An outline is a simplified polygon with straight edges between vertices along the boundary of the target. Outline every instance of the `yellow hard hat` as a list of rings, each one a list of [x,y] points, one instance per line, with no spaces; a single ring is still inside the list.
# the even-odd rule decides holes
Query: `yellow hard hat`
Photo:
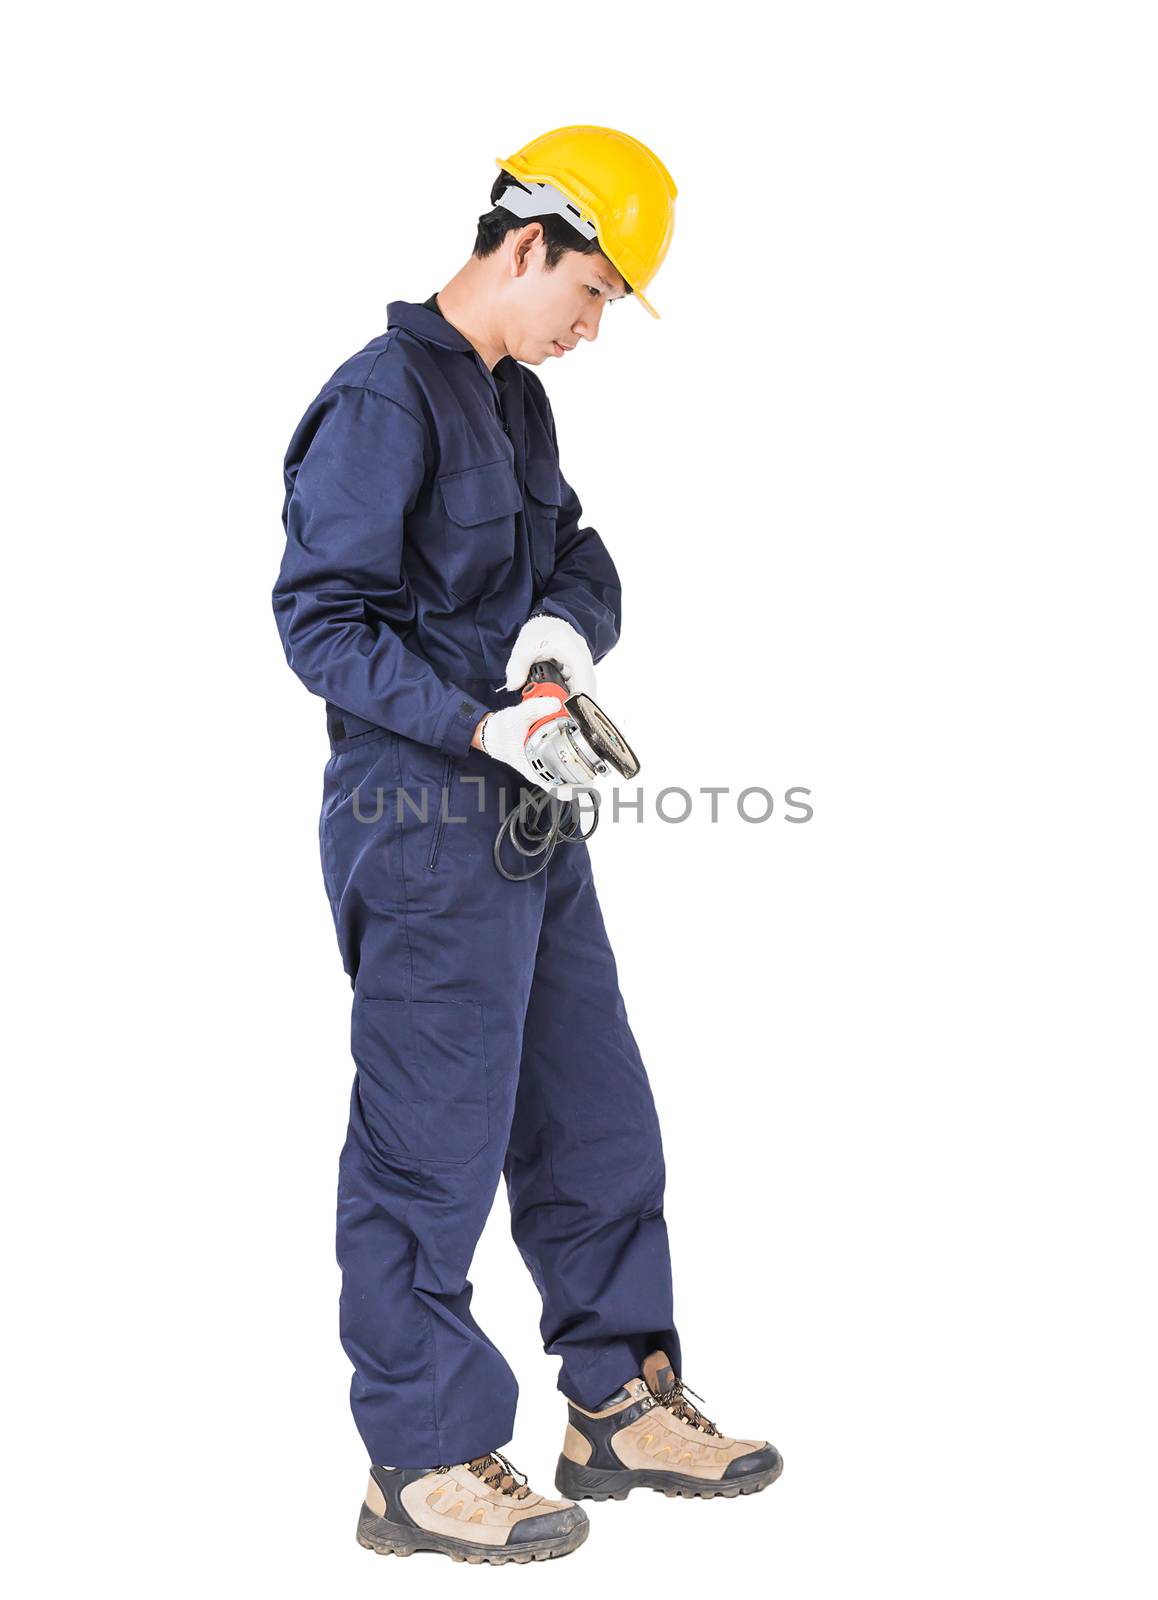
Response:
[[[495,163],[523,183],[550,184],[582,212],[580,232],[593,228],[601,249],[653,318],[660,316],[643,294],[666,256],[674,228],[675,183],[658,157],[638,140],[621,131],[593,125],[567,126],[536,138],[513,155]]]

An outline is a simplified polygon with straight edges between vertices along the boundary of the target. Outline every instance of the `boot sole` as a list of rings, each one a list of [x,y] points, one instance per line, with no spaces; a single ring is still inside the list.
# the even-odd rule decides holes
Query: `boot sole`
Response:
[[[561,1455],[555,1477],[556,1487],[567,1499],[605,1501],[609,1499],[623,1500],[635,1488],[649,1488],[671,1497],[730,1498],[755,1493],[767,1487],[779,1477],[783,1468],[782,1462],[764,1472],[736,1479],[706,1480],[662,1470],[604,1470],[587,1468]]]
[[[416,1527],[399,1524],[377,1516],[364,1503],[358,1521],[356,1538],[361,1546],[381,1555],[394,1554],[405,1557],[419,1551],[441,1553],[458,1562],[501,1566],[509,1563],[522,1564],[550,1559],[571,1553],[583,1543],[589,1531],[589,1523],[585,1520],[564,1535],[507,1546],[481,1546],[475,1542],[436,1534]]]

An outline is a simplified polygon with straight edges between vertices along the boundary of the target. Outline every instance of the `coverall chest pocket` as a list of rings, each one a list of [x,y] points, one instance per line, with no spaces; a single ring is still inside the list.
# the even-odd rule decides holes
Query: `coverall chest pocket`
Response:
[[[497,587],[515,556],[516,514],[524,503],[510,461],[502,460],[442,476],[437,481],[446,518],[444,526],[444,570],[448,586],[459,599],[470,600]]]
[[[548,458],[528,458],[526,466],[525,484],[527,492],[525,506],[530,535],[534,568],[540,584],[545,584],[552,575],[555,565],[557,522],[562,496],[558,466]]]

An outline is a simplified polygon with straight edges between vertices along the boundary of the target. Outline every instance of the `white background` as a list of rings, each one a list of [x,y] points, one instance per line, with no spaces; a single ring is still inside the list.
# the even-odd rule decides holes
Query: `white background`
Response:
[[[1154,1593],[1154,972],[1155,50],[1147,6],[976,4],[735,7],[61,6],[18,22],[4,70],[9,225],[4,441],[9,953],[4,1123],[6,1559],[25,1562],[12,1593],[365,1595],[508,1582],[567,1595],[742,1584],[789,1596]],[[579,120],[623,126],[659,151],[680,186],[675,244],[651,291],[661,322],[628,301],[607,310],[598,343],[545,368],[568,476],[621,566],[625,636],[601,673],[600,698],[642,752],[645,785],[810,787],[812,822],[621,823],[591,847],[624,991],[662,1112],[685,1375],[727,1430],[772,1437],[787,1459],[782,1482],[753,1500],[592,1505],[592,1537],[574,1558],[503,1580],[432,1558],[385,1566],[352,1538],[365,1475],[338,1338],[332,1204],[349,1091],[348,999],[316,860],[323,712],[285,667],[268,600],[281,551],[281,460],[296,421],[332,369],[385,328],[388,299],[423,300],[463,263],[501,157],[546,129]],[[564,1418],[501,1192],[472,1273],[479,1316],[523,1385],[512,1459],[549,1490]]]

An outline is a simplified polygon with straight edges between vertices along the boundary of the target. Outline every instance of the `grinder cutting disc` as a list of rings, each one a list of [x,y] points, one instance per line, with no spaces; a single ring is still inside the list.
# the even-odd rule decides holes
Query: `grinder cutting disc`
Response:
[[[568,697],[566,708],[578,725],[579,731],[594,755],[611,766],[624,778],[634,778],[640,770],[639,761],[620,732],[591,697],[581,692]]]

